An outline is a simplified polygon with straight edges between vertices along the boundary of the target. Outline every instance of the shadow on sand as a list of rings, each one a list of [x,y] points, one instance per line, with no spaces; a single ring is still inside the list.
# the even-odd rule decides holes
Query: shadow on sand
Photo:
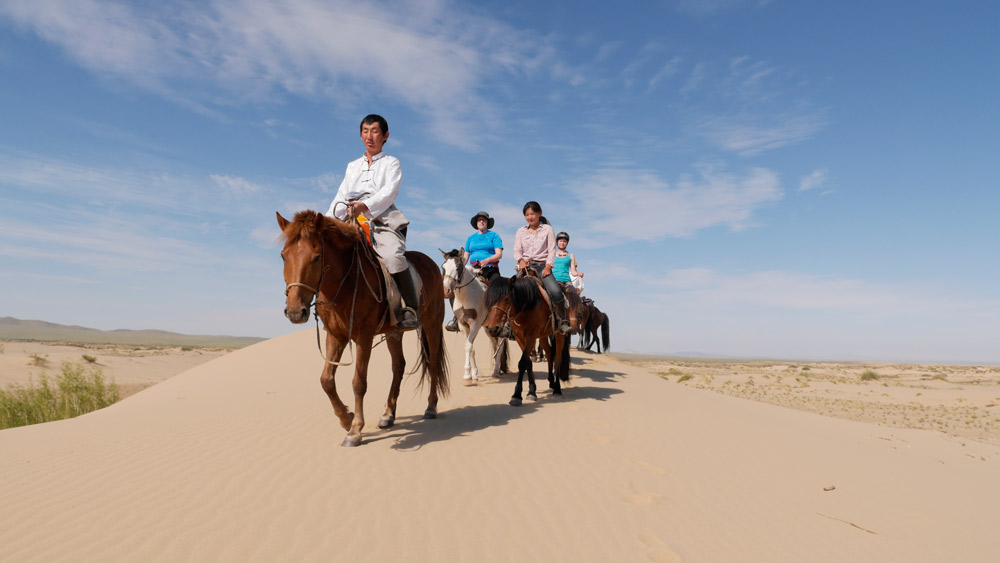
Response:
[[[598,387],[573,387],[561,398],[555,397],[544,391],[540,391],[539,401],[533,403],[525,402],[522,406],[514,407],[504,404],[478,405],[449,410],[440,413],[437,420],[425,420],[418,416],[398,417],[395,426],[387,431],[365,436],[364,443],[373,443],[383,440],[393,440],[392,449],[404,451],[415,451],[430,443],[445,441],[470,434],[491,427],[505,425],[514,420],[519,419],[551,404],[558,404],[585,399],[604,401],[623,391]]]

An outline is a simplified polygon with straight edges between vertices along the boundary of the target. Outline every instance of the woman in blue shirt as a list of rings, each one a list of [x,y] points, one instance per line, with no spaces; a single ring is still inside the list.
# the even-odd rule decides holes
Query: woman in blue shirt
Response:
[[[471,218],[470,223],[477,231],[469,236],[464,247],[463,260],[474,268],[480,268],[482,276],[491,282],[500,276],[498,267],[503,251],[502,240],[498,234],[492,231],[495,221],[486,211],[481,211]],[[457,320],[453,318],[445,327],[448,331],[457,332],[458,328]]]

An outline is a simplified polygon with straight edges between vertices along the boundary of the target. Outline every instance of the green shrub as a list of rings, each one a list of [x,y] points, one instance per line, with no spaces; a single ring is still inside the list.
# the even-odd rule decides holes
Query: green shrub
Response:
[[[27,365],[35,367],[47,367],[49,363],[46,355],[42,355],[38,353],[34,353],[29,355],[31,359]]]
[[[874,371],[869,369],[864,371],[860,376],[861,381],[865,381],[877,380],[881,377]]]
[[[92,364],[97,362],[97,358],[94,356],[92,356],[84,354],[82,357],[85,361]]]
[[[0,390],[0,429],[40,423],[70,418],[108,406],[118,401],[120,396],[119,389],[114,381],[106,382],[100,369],[94,367],[87,373],[82,363],[63,362],[60,374],[51,380],[44,372],[36,383],[31,383],[27,386],[12,384]]]
[[[678,378],[678,383],[682,383],[693,378],[693,375],[689,374],[684,374]]]

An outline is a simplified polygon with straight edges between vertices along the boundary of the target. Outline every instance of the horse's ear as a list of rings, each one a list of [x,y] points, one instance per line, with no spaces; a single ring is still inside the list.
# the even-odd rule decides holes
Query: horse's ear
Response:
[[[280,213],[276,211],[277,221],[280,228],[283,232],[286,229],[290,222],[283,217],[282,217]]]
[[[439,250],[441,253],[443,257],[443,258],[447,259],[448,258],[448,254],[446,252],[439,248]]]
[[[317,233],[322,232],[323,224],[326,217],[323,213],[316,213],[315,222],[315,230]]]
[[[509,278],[508,282],[511,287],[513,287],[517,279],[517,273]]]
[[[459,252],[459,256],[465,255],[464,254],[465,251],[464,246],[457,252]]]

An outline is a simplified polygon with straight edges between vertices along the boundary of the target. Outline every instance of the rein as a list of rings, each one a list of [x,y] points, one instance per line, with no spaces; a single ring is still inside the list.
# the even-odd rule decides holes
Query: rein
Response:
[[[382,303],[385,298],[383,291],[383,286],[379,285],[377,294],[364,272],[359,257],[360,252],[359,247],[364,246],[364,240],[354,245],[351,260],[347,267],[336,292],[331,299],[324,301],[319,301],[319,293],[323,285],[323,278],[329,266],[325,265],[325,247],[322,233],[319,233],[321,261],[321,272],[319,281],[316,288],[300,282],[293,282],[286,285],[285,295],[287,296],[292,287],[302,287],[312,291],[314,295],[308,307],[312,309],[316,325],[316,334],[317,348],[326,363],[335,366],[349,366],[355,362],[352,343],[354,315],[360,278],[364,280],[365,284],[376,303]],[[350,362],[334,362],[327,359],[327,355],[322,350],[319,325],[319,306],[333,306],[347,279],[351,274],[352,266],[354,270],[355,285],[351,302],[348,330],[348,345],[351,358]],[[374,251],[368,247],[364,247],[365,251],[365,256],[375,269],[379,269],[377,259],[372,255]],[[376,333],[381,329],[388,314],[388,308],[376,328]],[[372,346],[372,349],[385,340],[384,334],[382,340]],[[348,213],[348,221],[353,219],[352,214]]]

